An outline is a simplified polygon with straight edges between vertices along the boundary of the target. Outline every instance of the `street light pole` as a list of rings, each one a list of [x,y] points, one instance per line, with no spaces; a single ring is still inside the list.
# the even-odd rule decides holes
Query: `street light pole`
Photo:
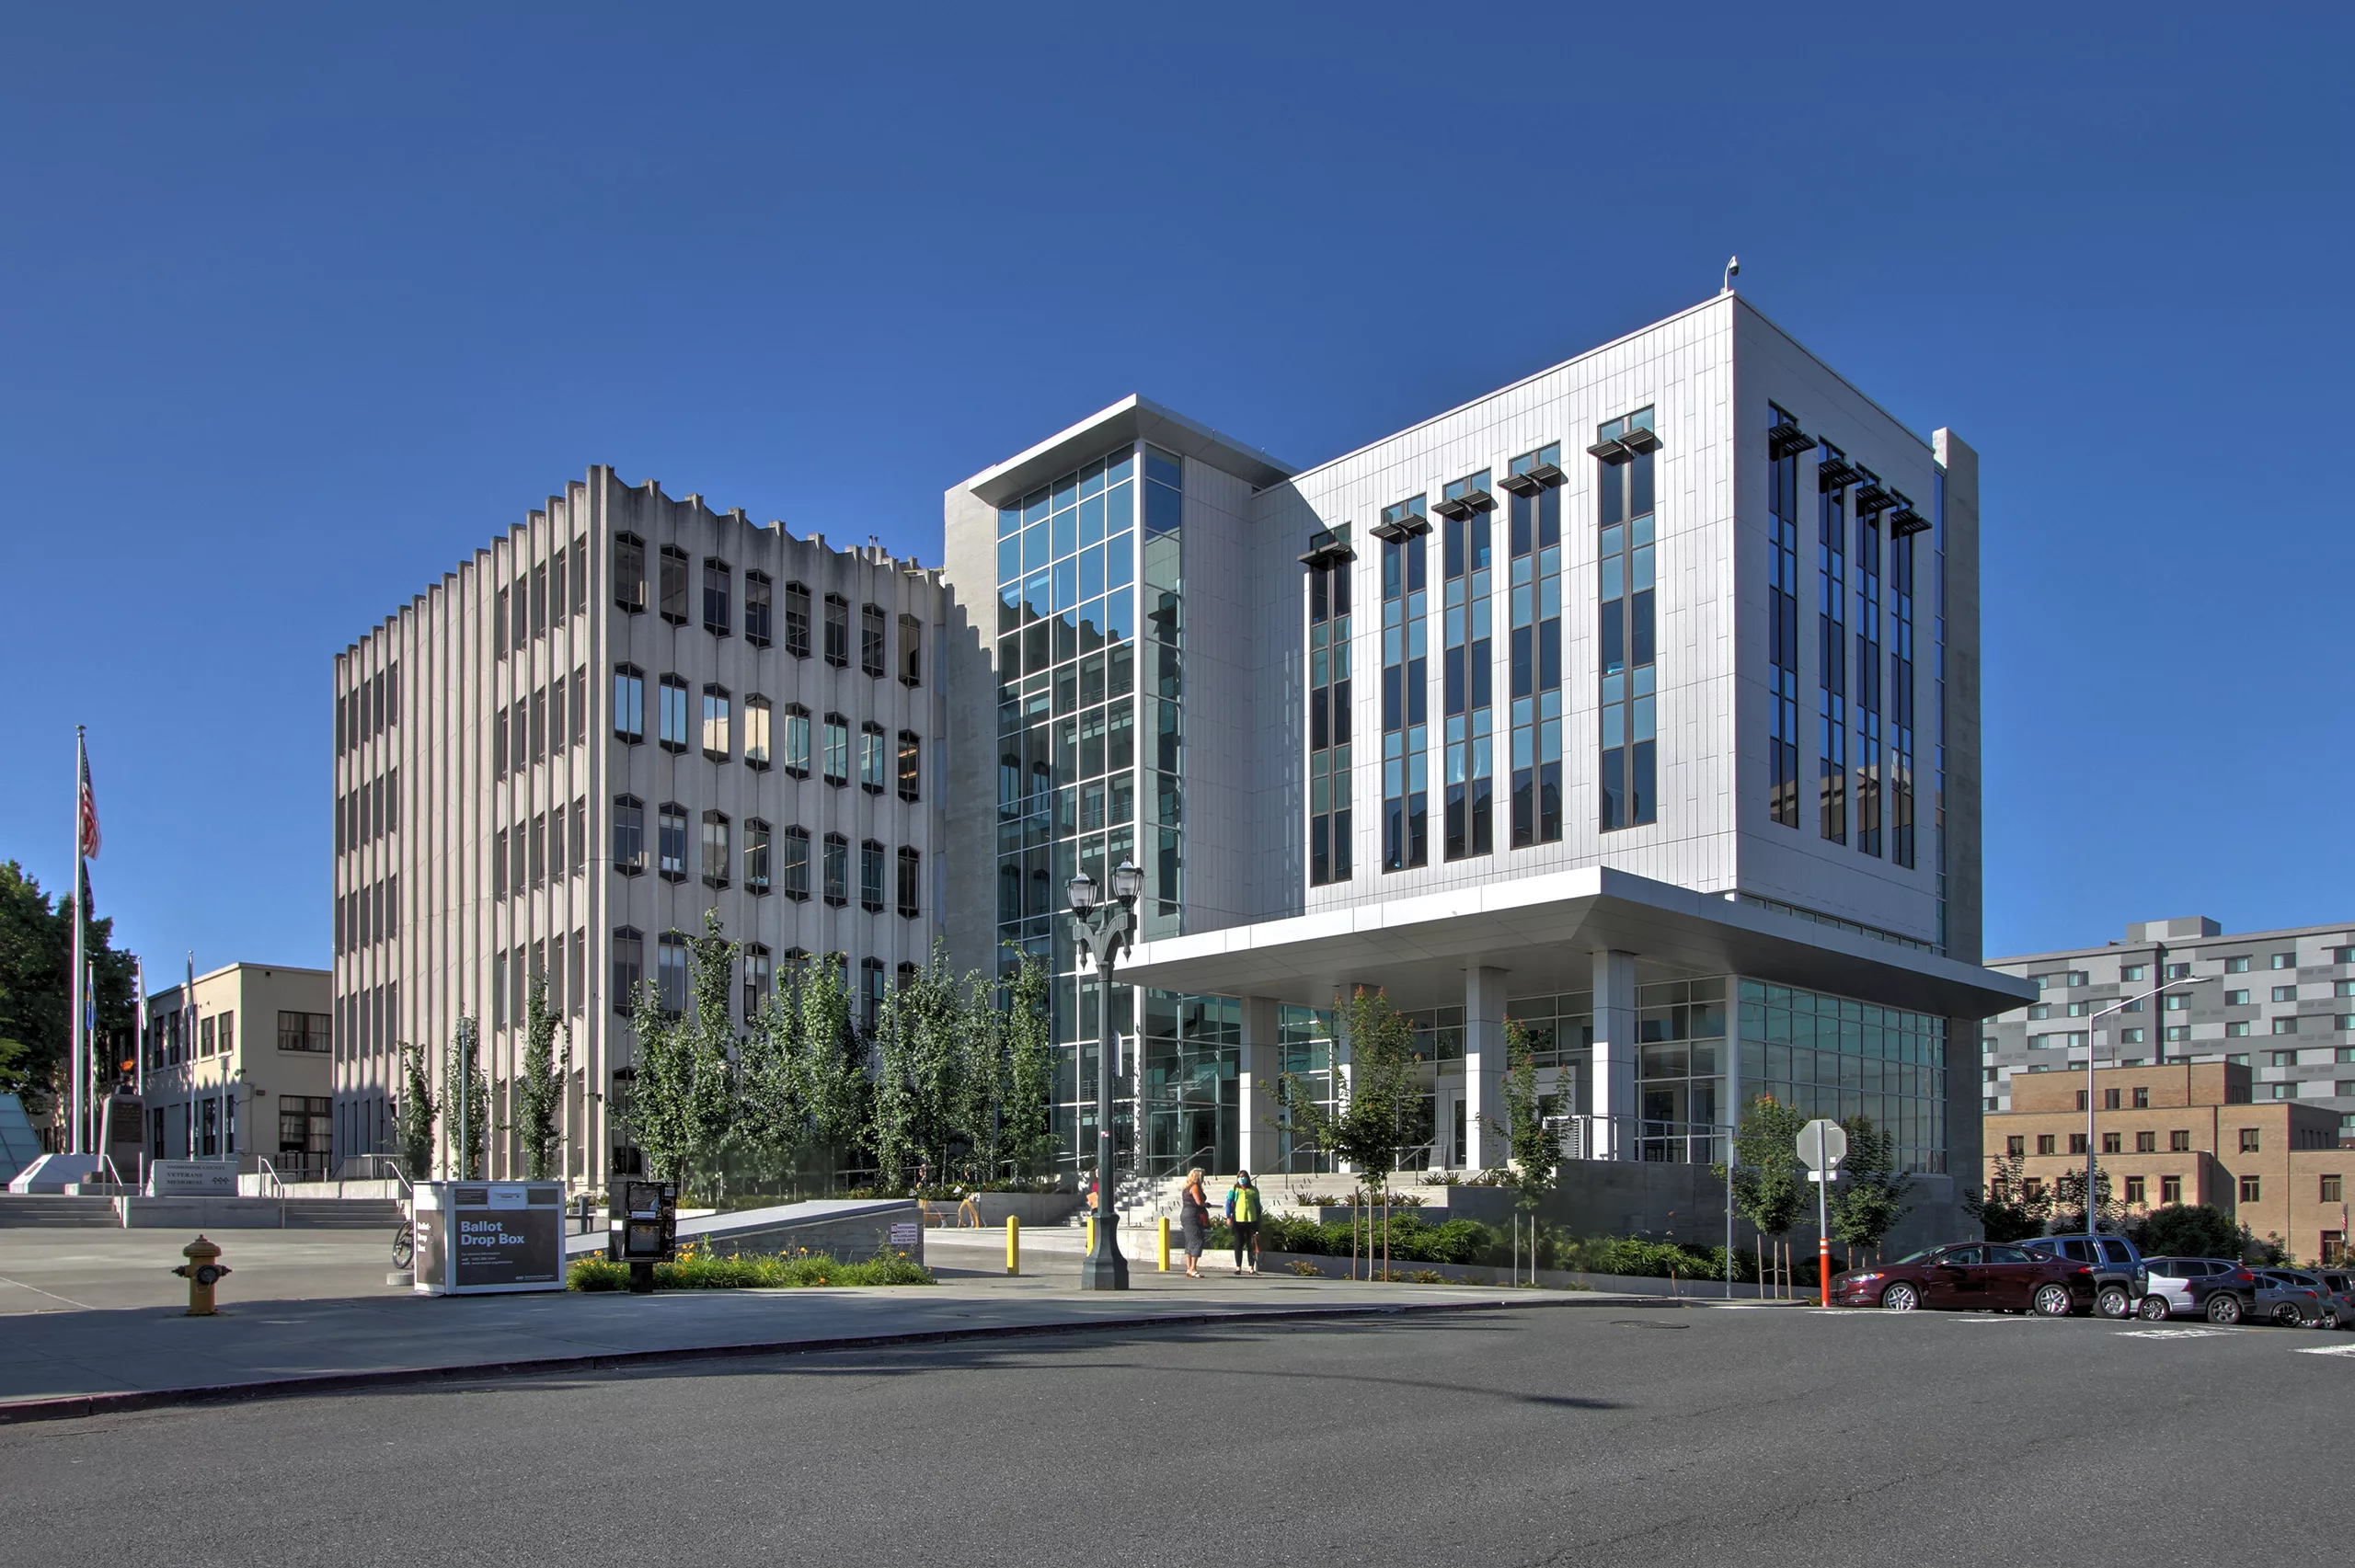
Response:
[[[1083,1265],[1080,1288],[1090,1290],[1123,1290],[1129,1287],[1127,1264],[1118,1246],[1115,1202],[1113,1111],[1113,1061],[1114,1041],[1112,976],[1117,958],[1126,948],[1134,925],[1133,907],[1144,883],[1142,869],[1125,860],[1111,875],[1111,902],[1101,902],[1097,881],[1084,871],[1068,883],[1067,893],[1077,933],[1095,962],[1100,989],[1096,1161],[1097,1203],[1094,1243]]]
[[[2085,1173],[2084,1195],[2086,1230],[2089,1235],[2098,1231],[2096,1201],[2096,1161],[2095,1024],[2110,1014],[2132,1009],[2172,990],[2199,983],[2213,977],[2195,977],[2166,982],[2142,996],[2123,1001],[2088,1016],[2085,1104],[2087,1120]],[[2158,1051],[2163,1059],[2165,1055],[2164,1024]]]

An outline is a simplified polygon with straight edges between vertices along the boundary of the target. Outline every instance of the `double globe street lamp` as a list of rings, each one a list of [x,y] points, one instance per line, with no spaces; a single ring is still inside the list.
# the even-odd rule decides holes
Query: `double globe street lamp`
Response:
[[[1117,958],[1125,951],[1135,925],[1134,906],[1143,886],[1143,872],[1126,860],[1110,874],[1111,902],[1100,902],[1098,883],[1084,871],[1070,880],[1066,887],[1077,933],[1095,962],[1100,988],[1096,1162],[1097,1202],[1094,1242],[1082,1266],[1081,1288],[1093,1290],[1119,1290],[1128,1288],[1128,1267],[1118,1245],[1115,1201],[1113,1110],[1114,1059],[1113,970]]]

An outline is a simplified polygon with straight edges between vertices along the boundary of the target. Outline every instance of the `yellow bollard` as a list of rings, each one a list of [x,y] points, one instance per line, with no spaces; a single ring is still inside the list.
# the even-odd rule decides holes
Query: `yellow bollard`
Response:
[[[1010,1276],[1019,1276],[1019,1221],[1017,1217],[1009,1215],[1006,1220],[1006,1274]]]
[[[1096,1219],[1090,1216],[1086,1222],[1086,1250],[1087,1254],[1092,1255],[1095,1250],[1096,1239]]]
[[[1157,1219],[1157,1237],[1158,1268],[1159,1272],[1168,1272],[1170,1268],[1170,1221],[1166,1215]]]

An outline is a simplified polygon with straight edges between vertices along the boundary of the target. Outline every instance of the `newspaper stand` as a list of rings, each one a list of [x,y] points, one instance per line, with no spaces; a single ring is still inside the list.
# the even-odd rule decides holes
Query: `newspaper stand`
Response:
[[[625,1178],[616,1182],[609,1218],[608,1259],[630,1265],[629,1289],[636,1294],[653,1290],[653,1265],[675,1260],[678,1187],[675,1182]]]
[[[484,1182],[419,1182],[414,1189],[415,1293],[434,1296],[564,1289],[564,1184],[556,1181]]]

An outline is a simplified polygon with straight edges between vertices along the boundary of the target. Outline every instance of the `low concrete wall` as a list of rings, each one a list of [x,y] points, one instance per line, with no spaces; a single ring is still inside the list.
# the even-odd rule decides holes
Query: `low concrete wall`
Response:
[[[1008,1217],[1018,1219],[1024,1228],[1066,1225],[1083,1204],[1077,1194],[1055,1193],[1045,1194],[982,1193],[972,1196],[982,1227],[1002,1230]],[[948,1228],[971,1227],[961,1203],[950,1200],[924,1200],[921,1206],[927,1227]]]
[[[772,1253],[803,1250],[861,1262],[887,1250],[905,1252],[916,1262],[923,1262],[923,1232],[915,1202],[904,1200],[824,1200],[709,1215],[678,1222],[679,1242],[701,1241],[716,1253]],[[569,1257],[603,1253],[607,1242],[604,1233],[568,1235],[565,1247]],[[894,1224],[916,1226],[913,1241],[894,1246],[890,1236]]]

